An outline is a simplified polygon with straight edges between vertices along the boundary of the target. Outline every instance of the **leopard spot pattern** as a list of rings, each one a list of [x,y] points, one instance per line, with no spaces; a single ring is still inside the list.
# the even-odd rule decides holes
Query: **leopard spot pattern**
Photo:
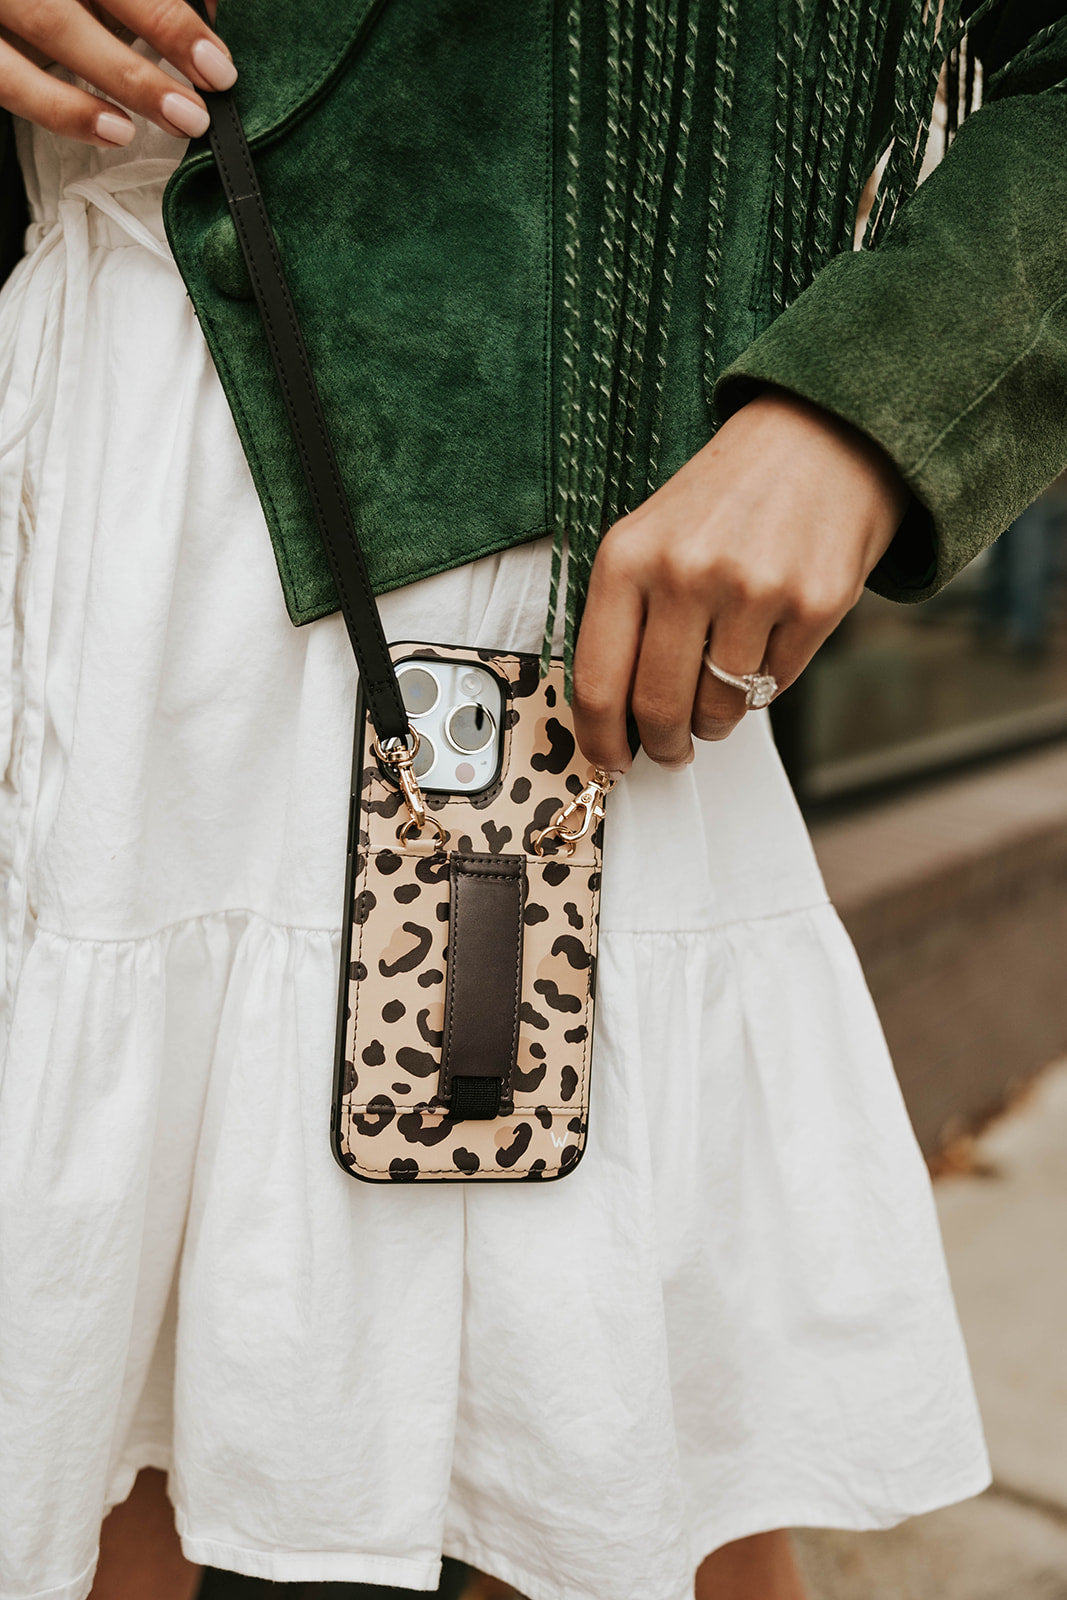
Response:
[[[393,1183],[440,1179],[552,1178],[574,1166],[585,1144],[600,863],[599,832],[580,841],[572,857],[534,854],[533,838],[584,785],[587,769],[566,723],[561,669],[556,663],[543,679],[537,658],[484,651],[396,645],[394,656],[427,655],[481,661],[507,679],[504,757],[499,778],[480,796],[431,796],[433,814],[451,834],[447,850],[526,854],[527,874],[518,1052],[511,1112],[491,1121],[455,1121],[437,1092],[443,1035],[449,904],[448,852],[428,853],[398,844],[396,789],[372,759],[365,765],[353,893],[361,915],[352,928],[338,1151],[359,1175]]]

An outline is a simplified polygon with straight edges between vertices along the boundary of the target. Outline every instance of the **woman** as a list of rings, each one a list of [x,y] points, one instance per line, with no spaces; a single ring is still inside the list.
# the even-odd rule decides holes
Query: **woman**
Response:
[[[92,1588],[100,1519],[138,1486],[109,1531],[93,1594],[189,1594],[201,1563],[274,1580],[434,1587],[443,1550],[541,1597],[687,1594],[786,1600],[802,1594],[783,1528],[801,1523],[873,1528],[980,1491],[989,1473],[925,1177],[856,960],[830,908],[761,713],[701,665],[707,637],[717,668],[792,680],[867,583],[902,600],[932,594],[1062,466],[1065,270],[1057,232],[1067,153],[1064,27],[1055,6],[986,7],[976,32],[989,100],[914,199],[915,163],[953,17],[910,3],[623,5],[247,4],[206,23],[178,0],[0,0],[0,101],[12,110],[31,214],[26,253],[4,293],[0,500],[12,753],[4,792],[8,1022],[0,1107],[0,1596],[81,1600]],[[380,1192],[353,1184],[331,1164],[325,1133],[354,669],[293,460],[248,284],[207,149],[203,94],[234,90],[249,132],[391,637],[537,649],[545,618],[553,538],[570,556],[559,613],[583,751],[616,773],[604,880],[592,1136],[580,1170],[548,1188]],[[866,254],[847,250],[864,177],[891,145]]]

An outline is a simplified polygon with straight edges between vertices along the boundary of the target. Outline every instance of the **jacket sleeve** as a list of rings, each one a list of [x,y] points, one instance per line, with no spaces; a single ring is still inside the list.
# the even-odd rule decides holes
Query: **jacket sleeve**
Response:
[[[721,414],[729,415],[766,383],[793,391],[853,424],[883,447],[913,492],[912,510],[868,582],[871,589],[896,600],[923,600],[936,592],[1008,524],[1067,465],[1067,19],[1060,0],[1010,0],[997,22],[978,35],[986,86],[985,104],[964,123],[945,158],[905,205],[877,249],[837,256],[723,374],[715,392]]]

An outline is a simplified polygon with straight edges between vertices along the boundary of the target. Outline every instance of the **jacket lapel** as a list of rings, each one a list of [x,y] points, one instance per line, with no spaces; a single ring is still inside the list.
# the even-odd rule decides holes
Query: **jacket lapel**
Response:
[[[260,139],[297,115],[325,89],[352,49],[367,36],[385,0],[284,0],[221,0],[215,27],[232,52],[240,73],[234,94],[249,139]]]

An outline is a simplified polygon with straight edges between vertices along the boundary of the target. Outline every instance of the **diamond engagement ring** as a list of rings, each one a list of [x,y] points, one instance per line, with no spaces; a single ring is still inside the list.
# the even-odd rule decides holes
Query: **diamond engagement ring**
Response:
[[[724,683],[744,691],[746,709],[762,709],[769,705],[778,691],[779,686],[777,680],[772,674],[762,671],[738,675],[730,673],[716,665],[711,658],[709,649],[703,652],[703,663],[715,678]]]

